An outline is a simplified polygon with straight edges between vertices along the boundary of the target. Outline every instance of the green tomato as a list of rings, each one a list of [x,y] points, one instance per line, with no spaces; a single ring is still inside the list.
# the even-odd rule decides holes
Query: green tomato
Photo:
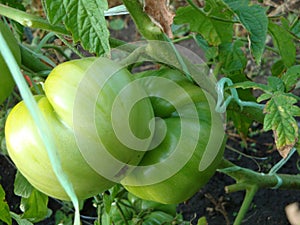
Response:
[[[122,144],[114,133],[114,129],[112,125],[111,112],[114,101],[120,90],[133,80],[132,76],[127,70],[119,68],[111,60],[104,58],[90,58],[71,61],[58,65],[51,73],[45,83],[45,96],[36,96],[38,106],[53,136],[64,171],[73,185],[78,198],[84,199],[101,192],[111,187],[119,180],[127,174],[127,164],[137,165],[143,156],[143,152],[134,150]],[[52,197],[65,200],[69,199],[63,188],[58,181],[54,173],[39,132],[24,103],[22,102],[14,107],[8,117],[5,128],[7,148],[9,155],[19,170],[34,187]],[[146,138],[149,134],[148,124],[140,120],[144,118],[149,119],[153,117],[150,100],[146,99],[137,103],[133,111],[130,115],[130,124],[133,131]],[[102,70],[96,70],[97,76],[103,74],[104,77],[114,71],[114,76],[106,82],[105,86],[99,91],[95,102],[89,102],[92,97],[91,87],[87,86],[86,89],[78,89],[83,81],[87,70],[93,66]],[[74,112],[75,103],[78,98],[82,99],[94,108],[95,118],[96,134],[91,132],[92,127],[86,127],[85,121],[92,119],[83,113],[79,115],[85,118],[79,125]],[[102,174],[85,159],[86,150],[90,151],[95,163],[100,168],[110,171],[113,177],[107,177]],[[120,169],[103,156],[108,152],[125,164]],[[80,139],[87,141],[90,148],[83,150],[79,144]]]
[[[156,124],[156,129],[163,128],[162,124],[164,123],[167,129],[163,141],[155,148],[144,155],[143,159],[135,170],[123,179],[121,182],[128,191],[141,198],[166,204],[183,202],[193,196],[213,176],[222,157],[224,148],[224,132],[222,120],[220,115],[214,111],[215,103],[211,96],[200,88],[190,82],[181,74],[177,71],[168,69],[161,69],[160,71],[146,72],[137,77],[138,79],[151,76],[154,78],[143,80],[145,88],[150,96],[155,115],[164,119]],[[162,85],[158,88],[154,88],[158,85],[156,81],[157,77],[168,79],[176,83],[181,88],[163,86],[162,80],[158,82]],[[174,162],[168,161],[174,154],[178,156]],[[199,118],[196,118],[193,112],[195,108]],[[162,97],[165,96],[174,102],[168,101]],[[191,154],[188,158],[184,160],[186,154]],[[204,167],[199,164],[204,161]],[[188,94],[185,95],[180,88]],[[182,151],[175,152],[178,148]]]
[[[0,76],[0,104],[2,104],[7,97],[11,94],[15,85],[15,84],[9,69],[1,53],[0,56],[0,69],[1,67]],[[14,36],[10,29],[0,20],[0,30],[7,44],[15,58],[18,64],[20,65],[21,61],[21,56],[20,49],[18,45],[17,41]]]

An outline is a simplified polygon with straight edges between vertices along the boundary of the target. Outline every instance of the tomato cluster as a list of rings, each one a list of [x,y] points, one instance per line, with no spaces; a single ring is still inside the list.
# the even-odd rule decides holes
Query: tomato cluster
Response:
[[[181,202],[189,198],[207,182],[215,172],[223,154],[224,133],[220,115],[213,110],[214,104],[212,97],[198,86],[189,81],[182,73],[174,69],[164,68],[159,70],[144,72],[134,75],[107,58],[88,58],[62,63],[52,71],[45,82],[45,96],[36,96],[37,103],[53,135],[63,169],[72,183],[78,197],[84,199],[104,191],[119,182],[130,192],[139,197],[163,203],[176,203]],[[44,145],[38,129],[35,125],[24,103],[20,102],[13,109],[8,117],[5,129],[8,152],[17,167],[33,186],[50,196],[61,199],[68,199],[67,195],[55,176]],[[142,150],[122,141],[127,138],[131,140],[127,132],[131,132],[143,144]],[[204,168],[199,168],[200,162],[205,157],[211,162]],[[92,105],[94,118],[84,113],[86,108]],[[125,129],[120,134],[115,131],[123,126],[128,125],[130,129]],[[129,114],[125,115],[131,103],[130,99],[134,102]],[[100,88],[96,85],[103,77],[103,84]],[[95,133],[89,124],[90,119],[95,126]],[[176,160],[169,163],[169,159],[174,156]],[[116,103],[116,99],[122,100],[120,105]],[[77,108],[82,109],[79,114]],[[116,115],[112,116],[115,109]],[[144,97],[136,99],[140,95]],[[160,137],[164,137],[157,143]]]

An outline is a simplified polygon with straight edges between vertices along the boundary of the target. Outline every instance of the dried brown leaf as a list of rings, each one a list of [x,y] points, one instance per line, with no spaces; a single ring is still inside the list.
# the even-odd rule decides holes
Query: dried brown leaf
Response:
[[[171,24],[173,23],[174,13],[172,13],[169,9],[168,5],[168,1],[164,0],[145,0],[144,3],[144,10],[150,17],[154,23],[161,27],[164,32],[168,35],[168,37],[172,38],[173,34],[172,35]]]
[[[290,144],[287,144],[283,146],[279,147],[278,146],[278,151],[280,155],[284,158],[286,158],[291,150],[294,146],[297,141],[297,138],[294,143]],[[276,130],[273,131],[276,145],[277,145],[278,136]]]

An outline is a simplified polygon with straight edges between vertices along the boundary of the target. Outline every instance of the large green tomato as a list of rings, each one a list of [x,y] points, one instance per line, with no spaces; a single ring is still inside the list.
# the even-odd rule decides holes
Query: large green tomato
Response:
[[[0,104],[2,104],[5,99],[10,95],[14,88],[15,84],[10,72],[9,68],[8,68],[4,59],[2,55],[0,53],[0,69],[1,67],[0,74]],[[17,41],[12,33],[8,27],[0,20],[0,29],[3,36],[15,58],[18,64],[22,63],[21,62],[21,56],[20,49],[18,45]]]
[[[132,76],[127,70],[119,68],[111,60],[104,58],[89,58],[87,59],[70,61],[59,65],[50,74],[45,83],[45,90],[46,96],[37,96],[36,101],[54,138],[64,171],[72,183],[78,198],[84,199],[102,192],[111,187],[119,180],[127,174],[127,164],[137,165],[145,152],[134,150],[120,142],[114,132],[111,119],[111,112],[114,101],[120,90],[133,80]],[[50,196],[60,199],[69,199],[54,173],[39,132],[24,103],[22,102],[14,107],[8,117],[5,128],[6,140],[9,155],[20,171],[34,187]],[[138,102],[130,116],[131,129],[142,138],[147,138],[149,134],[148,123],[141,120],[149,120],[154,116],[149,98]],[[89,86],[84,89],[80,89],[80,85],[84,79],[87,70],[93,66],[97,69],[95,73],[106,76],[114,72],[114,76],[107,80],[104,87],[96,93],[97,97],[95,102],[90,102],[94,94]],[[96,135],[90,132],[91,127],[87,127],[85,122],[91,119],[82,112],[82,116],[86,119],[79,125],[74,112],[75,102],[80,98],[93,107],[97,131]],[[86,161],[84,153],[90,150],[97,167],[111,171],[111,177],[101,175],[95,166]],[[107,152],[125,164],[123,167],[119,168],[102,156]],[[81,148],[78,144],[81,139],[86,140],[90,148],[86,150]],[[82,106],[84,112],[85,106]],[[103,145],[99,145],[101,141]]]
[[[224,132],[222,120],[220,115],[214,111],[215,103],[211,96],[192,83],[177,71],[168,69],[161,69],[160,71],[148,72],[144,73],[136,78],[147,77],[153,77],[153,79],[147,79],[141,80],[151,99],[155,115],[161,117],[167,128],[165,137],[161,144],[144,155],[143,159],[137,168],[124,179],[121,182],[128,191],[141,198],[162,203],[177,203],[185,201],[197,192],[212,176],[216,170],[223,154],[224,144]],[[157,78],[164,78],[175,82],[181,88],[173,88],[165,86],[162,79],[157,82]],[[195,118],[195,108],[199,118]],[[187,154],[191,155],[186,159],[184,159]],[[169,160],[174,156],[175,161]],[[175,148],[179,146],[181,151]],[[168,172],[174,170],[173,174]],[[200,162],[203,163],[200,167]]]

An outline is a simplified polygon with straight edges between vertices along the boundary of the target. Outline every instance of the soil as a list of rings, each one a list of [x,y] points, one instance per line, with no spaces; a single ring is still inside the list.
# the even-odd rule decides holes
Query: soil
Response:
[[[178,206],[178,212],[182,213],[185,219],[192,221],[192,224],[197,224],[198,218],[205,216],[209,225],[219,225],[232,224],[237,213],[243,201],[244,192],[239,192],[226,194],[223,187],[235,183],[231,178],[221,173],[217,172],[208,183],[208,184],[196,193],[194,197]],[[243,221],[243,225],[288,225],[289,223],[285,214],[285,207],[291,203],[300,201],[300,191],[292,190],[282,190],[262,189],[256,194],[249,210]],[[273,138],[271,133],[260,133],[252,138],[248,144],[250,148],[243,148],[240,139],[234,134],[234,130],[231,131],[227,145],[246,155],[253,156],[251,158],[245,157],[238,153],[227,148],[225,151],[225,158],[238,165],[261,172],[266,172],[277,162],[281,159],[277,151],[270,149],[269,143],[273,143]],[[0,154],[0,182],[6,193],[6,199],[11,210],[20,214],[19,206],[20,202],[20,198],[14,195],[13,188],[14,178],[16,171],[11,162],[4,156]],[[127,41],[132,41],[141,39],[134,27],[132,21],[128,20],[125,28],[120,31],[111,31],[112,36]],[[290,160],[279,172],[284,173],[295,174],[299,172],[298,165],[299,161],[299,157],[296,152]],[[55,211],[61,208],[61,205],[54,200],[50,198],[49,203],[49,208]],[[41,225],[50,225],[54,224],[54,216],[37,224]],[[189,41],[182,44],[201,55],[201,53],[192,48],[196,45]],[[96,212],[84,209],[86,213],[92,215]],[[260,157],[262,160],[252,158],[255,157]]]
[[[205,216],[209,225],[222,225],[233,224],[234,219],[243,201],[244,192],[239,192],[226,194],[223,187],[235,183],[231,178],[221,173],[217,172],[207,184],[189,200],[183,203],[178,206],[178,212],[182,213],[185,219],[191,221],[193,225],[197,223],[198,218]],[[300,190],[282,190],[262,189],[257,192],[249,210],[246,215],[243,221],[242,225],[252,225],[256,224],[263,225],[288,225],[289,223],[286,217],[285,208],[289,203],[299,202],[300,198]],[[272,142],[272,135],[268,133],[259,137],[258,136],[256,149],[258,153],[254,154],[251,150],[242,149],[240,143],[235,140],[230,140],[226,144],[245,154],[263,158],[263,160],[256,160],[256,163],[252,160],[228,149],[225,150],[225,158],[238,165],[258,171],[265,172],[273,165],[280,160],[279,154],[275,151],[266,152],[263,144]],[[17,213],[21,213],[19,208],[20,198],[13,193],[13,184],[16,171],[14,167],[7,158],[2,155],[0,157],[0,183],[3,187],[6,193],[6,199],[11,210]],[[284,173],[294,174],[299,172],[297,166],[299,162],[299,158],[298,154],[294,154],[290,160],[279,172]],[[55,200],[50,198],[49,203],[49,208],[53,210],[53,213],[63,207]],[[95,216],[96,210],[90,206],[92,205],[87,203],[87,209],[85,209],[84,215]],[[54,225],[54,215],[48,219],[36,224],[41,225]]]

